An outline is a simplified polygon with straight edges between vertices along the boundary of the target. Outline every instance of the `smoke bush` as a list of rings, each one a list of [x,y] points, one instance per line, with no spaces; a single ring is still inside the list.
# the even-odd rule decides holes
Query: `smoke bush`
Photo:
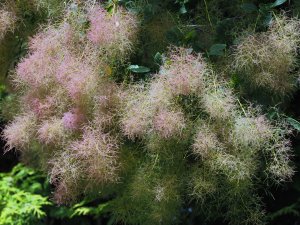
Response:
[[[233,56],[232,68],[237,72],[241,79],[250,84],[251,87],[260,88],[280,96],[289,94],[294,89],[298,75],[293,71],[297,65],[297,54],[300,38],[299,19],[289,19],[284,14],[275,19],[267,32],[259,33],[251,35],[241,38],[240,42],[236,47]]]
[[[8,31],[12,31],[15,25],[16,19],[17,21],[16,15],[11,11],[4,8],[6,7],[1,7],[1,4],[0,7],[0,41],[5,35]]]
[[[59,144],[64,143],[64,139],[67,139],[68,133],[65,129],[62,120],[57,118],[51,118],[51,119],[44,121],[40,126],[37,131],[38,139],[41,143],[45,143],[47,145],[54,144]]]
[[[20,115],[16,117],[15,118],[9,125],[7,125],[3,132],[4,139],[6,140],[7,144],[7,150],[11,150],[14,148],[21,150],[28,147],[31,141],[31,139],[34,134],[34,130],[36,126],[36,120],[34,116],[34,115],[29,113],[29,114]]]
[[[88,15],[89,20],[91,24],[90,28],[87,34],[88,39],[93,43],[108,51],[113,48],[115,51],[110,53],[117,54],[121,59],[132,47],[132,42],[135,38],[135,31],[137,24],[135,18],[127,13],[121,8],[115,13],[111,15],[104,9],[98,6],[95,6],[89,10]],[[116,46],[120,46],[116,52]]]
[[[135,16],[126,12],[120,8],[116,14],[111,15],[99,6],[88,3],[84,5],[76,5],[75,9],[66,9],[66,16],[62,22],[56,25],[47,25],[29,41],[29,54],[21,60],[12,76],[16,88],[20,94],[21,113],[3,130],[3,135],[7,142],[7,150],[15,148],[19,150],[26,149],[24,155],[39,155],[36,160],[41,168],[45,168],[51,176],[50,181],[57,187],[54,196],[58,203],[65,203],[75,199],[83,192],[95,191],[90,187],[95,187],[91,183],[103,185],[118,181],[117,167],[118,156],[117,151],[119,143],[116,142],[116,134],[109,134],[108,127],[113,128],[116,123],[112,120],[117,114],[116,106],[119,102],[121,87],[109,80],[105,74],[111,62],[121,59],[125,59],[130,52],[133,45],[134,37],[137,29]],[[100,20],[100,26],[107,26],[108,30],[104,30],[107,37],[114,37],[107,52],[107,43],[94,42],[90,39],[91,33],[102,36],[96,23],[103,14],[107,18],[107,22]],[[90,28],[82,24],[82,20],[92,23]],[[42,151],[37,150],[36,145],[44,146]],[[109,29],[118,23],[122,26]],[[118,54],[122,51],[122,56]],[[114,58],[117,54],[119,58]]]
[[[8,150],[15,148],[21,151],[25,157],[35,159],[28,162],[43,168],[49,174],[50,182],[55,186],[54,197],[55,201],[61,204],[73,202],[82,197],[101,193],[102,197],[113,198],[110,203],[110,208],[115,219],[122,222],[132,224],[176,224],[180,220],[181,210],[196,202],[193,206],[198,214],[208,220],[225,219],[232,224],[259,224],[262,220],[260,201],[256,193],[256,183],[281,182],[289,179],[293,173],[290,163],[289,141],[287,137],[289,129],[281,123],[274,124],[257,110],[237,104],[238,99],[227,83],[219,78],[201,55],[184,48],[171,48],[159,72],[147,81],[124,86],[115,82],[109,78],[116,62],[125,62],[132,50],[136,40],[137,26],[136,17],[120,8],[111,15],[99,6],[88,3],[84,6],[80,5],[66,11],[66,19],[57,25],[49,25],[32,38],[29,45],[29,53],[17,66],[13,79],[16,88],[20,94],[21,112],[3,131]]]
[[[226,82],[219,79],[205,62],[201,55],[192,54],[187,49],[177,48],[169,52],[170,61],[166,60],[167,65],[162,66],[159,74],[154,76],[147,86],[134,87],[134,91],[129,91],[125,98],[123,114],[121,118],[123,133],[133,140],[136,136],[145,142],[148,158],[153,164],[153,171],[161,172],[161,175],[171,173],[176,176],[179,188],[191,190],[190,197],[198,201],[204,214],[208,213],[202,208],[211,203],[210,213],[219,211],[216,205],[226,208],[226,213],[232,224],[247,224],[258,223],[259,199],[247,203],[242,200],[238,209],[234,202],[228,199],[234,193],[242,199],[248,199],[255,194],[254,181],[262,170],[261,182],[267,179],[276,182],[280,182],[290,179],[294,171],[289,165],[289,143],[287,139],[289,129],[282,124],[273,124],[257,110],[238,104],[237,98]],[[125,201],[133,201],[136,206],[148,208],[142,204],[147,201],[155,201],[158,196],[146,199],[142,196],[133,196]],[[135,185],[133,190],[132,184],[128,184],[127,191],[136,193],[138,187],[144,190],[140,183]],[[149,173],[149,177],[139,178],[141,183],[146,183],[153,179]],[[185,156],[189,151],[196,162],[192,163]],[[130,210],[127,215],[123,210],[120,214],[128,220]],[[178,122],[174,133],[170,131],[174,129],[173,120]],[[186,103],[189,107],[189,111],[183,111]],[[191,177],[186,187],[185,177]],[[193,104],[189,102],[189,96],[193,96]],[[218,198],[223,199],[223,203],[214,201]],[[190,164],[193,165],[191,169],[185,170]],[[147,217],[151,222],[151,211]],[[166,119],[171,111],[171,118]],[[148,161],[141,164],[148,165]],[[180,203],[180,198],[175,205]]]

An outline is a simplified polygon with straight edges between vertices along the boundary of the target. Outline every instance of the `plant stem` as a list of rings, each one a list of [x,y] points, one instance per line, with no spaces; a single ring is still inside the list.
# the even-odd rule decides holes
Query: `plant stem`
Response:
[[[212,29],[213,27],[210,16],[208,9],[207,3],[206,0],[204,0],[206,11],[207,17],[211,27]]]

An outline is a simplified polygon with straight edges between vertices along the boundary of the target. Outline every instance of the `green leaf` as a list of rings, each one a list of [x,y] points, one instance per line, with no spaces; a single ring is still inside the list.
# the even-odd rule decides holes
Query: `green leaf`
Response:
[[[285,3],[287,0],[276,0],[275,2],[271,4],[271,7],[276,7]]]
[[[255,4],[251,3],[245,3],[241,5],[241,8],[247,13],[251,13],[258,10],[257,6]]]
[[[271,12],[267,14],[264,16],[263,23],[263,25],[267,27],[271,25],[273,19],[272,14]]]
[[[83,216],[90,215],[92,213],[93,209],[94,208],[88,207],[81,207],[76,209],[75,210],[74,212],[71,216],[72,219],[74,216]]]
[[[181,14],[183,14],[187,13],[187,8],[186,10],[185,4],[182,4],[182,5],[179,11],[180,11]]]
[[[157,52],[154,57],[155,64],[156,62],[159,66],[160,65],[163,63],[163,58],[161,53],[159,52]]]
[[[148,67],[136,65],[132,65],[128,67],[129,70],[135,73],[146,73],[150,72],[150,69]]]
[[[212,56],[223,56],[224,54],[224,50],[226,49],[227,45],[225,44],[215,44],[211,46],[209,51],[209,55]]]
[[[295,129],[298,131],[300,131],[300,122],[290,117],[288,117],[287,120],[290,125]]]
[[[186,41],[190,41],[196,38],[197,37],[197,33],[196,30],[192,30],[186,33],[184,38],[185,38]]]

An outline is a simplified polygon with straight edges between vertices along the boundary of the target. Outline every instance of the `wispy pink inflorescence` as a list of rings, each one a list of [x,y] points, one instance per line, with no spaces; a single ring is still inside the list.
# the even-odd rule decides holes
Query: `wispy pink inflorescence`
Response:
[[[104,133],[100,130],[86,127],[83,134],[82,140],[76,141],[72,143],[70,147],[72,151],[77,156],[79,160],[84,160],[84,168],[86,176],[90,179],[92,183],[101,184],[107,182],[111,182],[117,180],[117,152],[118,146],[116,140],[109,135]]]
[[[25,114],[17,117],[16,117],[14,121],[7,125],[3,131],[2,136],[7,143],[6,144],[6,151],[12,150],[14,148],[21,149],[21,150],[27,147],[31,141],[31,140],[36,123],[35,117],[31,114]]]
[[[52,119],[44,121],[39,127],[37,132],[39,141],[46,144],[54,144],[58,145],[63,143],[64,142],[64,138],[67,137],[67,133],[63,125],[63,124],[62,120],[54,118],[52,118]]]
[[[221,120],[224,120],[230,118],[234,116],[236,112],[236,102],[235,97],[230,89],[221,87],[222,86],[211,85],[211,87],[208,87],[207,92],[202,97],[202,101],[204,110],[213,118]]]
[[[232,136],[233,140],[245,146],[251,146],[253,150],[254,150],[256,146],[260,147],[259,146],[271,138],[274,132],[273,128],[271,125],[264,116],[261,116],[257,117],[237,117],[235,120],[233,132]]]
[[[117,9],[119,10],[112,15],[102,8],[98,6],[91,8],[88,16],[91,25],[89,31],[87,35],[88,39],[93,43],[104,48],[113,48],[118,49],[118,53],[124,53],[131,48],[132,44],[132,39],[136,32],[137,25],[135,17],[121,8]]]
[[[61,50],[66,48],[70,43],[72,41],[73,31],[69,23],[64,23],[57,28],[53,27],[55,26],[50,26],[46,29],[41,32],[40,32],[30,39],[29,44],[29,49],[31,52],[40,51],[38,52],[43,52],[51,56],[55,56],[57,52],[60,52]]]
[[[137,112],[133,115],[135,116],[130,117],[123,121],[123,128],[124,134],[130,138],[131,139],[133,139],[137,137],[141,137],[146,134],[148,130],[150,125],[151,125],[147,116],[145,117],[142,112]]]
[[[164,67],[161,73],[163,77],[165,77],[174,95],[188,95],[194,93],[201,92],[204,86],[204,75],[209,72],[209,70],[206,64],[200,55],[194,55],[188,52],[186,49],[177,48],[170,52],[170,56],[171,64]]]
[[[118,135],[119,115],[122,87],[109,77],[118,66],[114,62],[125,63],[128,54],[132,48],[137,28],[137,19],[121,7],[111,15],[98,4],[90,4],[89,0],[87,4],[78,4],[78,11],[74,12],[67,11],[63,22],[59,24],[49,24],[29,41],[29,54],[20,61],[13,76],[16,87],[21,95],[17,99],[20,104],[20,111],[24,112],[24,116],[19,116],[4,129],[3,136],[7,143],[7,149],[17,148],[21,150],[25,149],[28,156],[33,152],[41,155],[40,159],[48,159],[39,162],[48,169],[51,181],[56,187],[55,199],[61,203],[77,197],[77,191],[86,191],[90,185],[117,181],[118,156],[117,152],[118,148],[114,135]],[[31,149],[31,144],[45,146],[44,151],[40,151],[39,148]],[[87,28],[81,19],[89,19],[91,27]],[[113,135],[105,133],[113,130]]]
[[[16,70],[16,78],[17,82],[25,83],[27,85],[31,87],[37,88],[41,86],[46,86],[49,81],[53,80],[56,68],[61,60],[63,53],[66,49],[68,43],[68,39],[70,39],[70,26],[66,24],[58,28],[55,28],[51,26],[45,31],[39,33],[30,40],[29,45],[29,50],[30,54],[19,63]]]
[[[185,126],[183,113],[179,111],[179,112],[165,110],[161,110],[154,118],[153,127],[154,125],[154,130],[158,132],[163,138],[169,138],[176,135],[180,135],[180,134],[182,130]]]
[[[52,167],[50,173],[50,183],[54,185],[55,187],[54,199],[58,204],[62,204],[66,202],[74,200],[78,195],[79,188],[78,187],[78,181],[80,180],[84,173],[81,166],[80,162],[72,152],[66,150],[60,154],[49,160],[49,163]]]
[[[54,72],[53,69],[55,66],[56,60],[51,57],[43,52],[39,51],[36,51],[30,55],[26,58],[23,59],[18,65],[16,69],[16,76],[17,74],[16,81],[18,83],[22,83],[30,87],[37,88],[41,87],[42,86],[46,86],[47,84],[51,79]]]
[[[55,107],[56,101],[53,97],[49,96],[48,96],[44,99],[34,98],[29,101],[28,103],[31,109],[37,117],[41,118],[46,117],[52,114],[54,110],[53,108]]]
[[[101,45],[109,44],[113,42],[117,24],[116,23],[112,23],[113,19],[114,18],[110,15],[108,13],[105,9],[99,7],[95,7],[90,11],[89,15],[89,19],[91,23],[91,26],[88,35],[89,40],[96,44],[103,44]]]
[[[92,91],[97,83],[97,79],[92,67],[86,62],[79,60],[70,54],[66,54],[63,61],[60,64],[57,70],[56,74],[56,78],[59,83],[67,90],[71,98],[75,100],[80,98],[82,94],[88,91],[92,92]]]
[[[62,119],[64,127],[67,129],[72,130],[77,130],[81,126],[85,119],[85,117],[84,115],[79,108],[74,108],[68,112],[64,113],[64,115]]]
[[[220,148],[220,144],[216,134],[207,126],[205,125],[201,125],[197,134],[196,134],[193,146],[193,153],[197,156],[201,156],[199,157],[205,158],[209,156]]]

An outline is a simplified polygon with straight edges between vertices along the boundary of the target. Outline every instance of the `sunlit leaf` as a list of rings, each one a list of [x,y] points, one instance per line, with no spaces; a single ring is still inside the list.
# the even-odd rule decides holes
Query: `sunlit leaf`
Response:
[[[275,2],[271,4],[271,7],[276,7],[285,3],[286,2],[288,1],[286,0],[276,0]]]
[[[136,65],[132,65],[128,67],[129,70],[135,73],[146,73],[150,72],[150,69],[148,67]]]
[[[295,129],[298,131],[300,131],[300,122],[290,117],[288,117],[287,120],[290,125]]]

